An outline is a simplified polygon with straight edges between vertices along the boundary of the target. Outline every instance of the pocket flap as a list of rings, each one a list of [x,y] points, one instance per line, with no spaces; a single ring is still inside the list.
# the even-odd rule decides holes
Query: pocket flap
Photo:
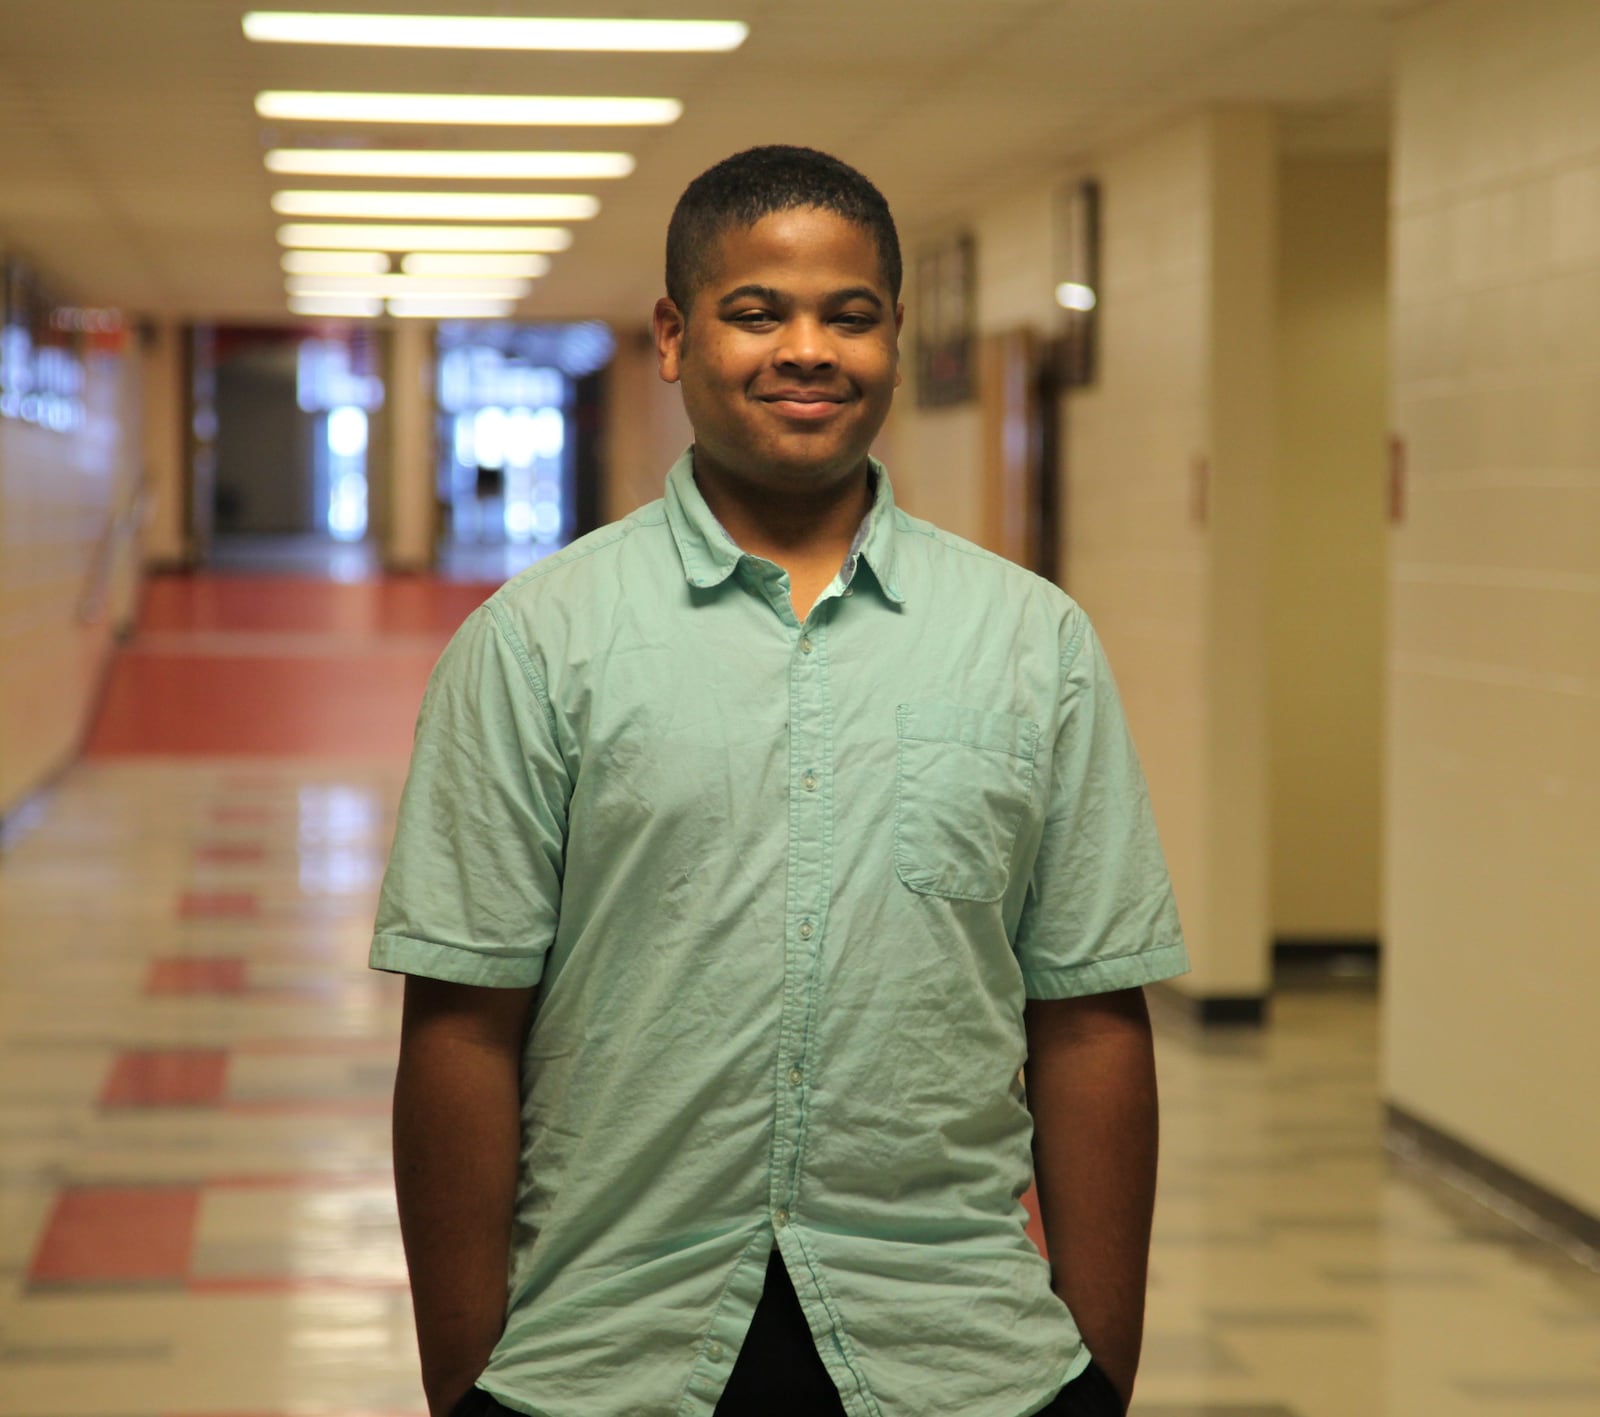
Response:
[[[945,703],[911,702],[898,704],[896,712],[898,736],[902,739],[958,744],[978,749],[1008,754],[1031,762],[1035,756],[1040,729],[1032,720],[1002,713]]]

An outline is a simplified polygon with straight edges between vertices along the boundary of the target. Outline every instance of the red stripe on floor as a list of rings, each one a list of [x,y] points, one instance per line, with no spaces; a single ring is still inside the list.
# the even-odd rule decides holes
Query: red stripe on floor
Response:
[[[246,918],[257,916],[261,910],[259,900],[253,892],[190,892],[180,895],[178,905],[178,915],[182,919]]]
[[[247,986],[247,961],[239,958],[219,957],[171,957],[152,960],[144,988],[147,994],[229,994],[243,992]]]
[[[66,1190],[58,1196],[29,1271],[29,1282],[37,1285],[181,1281],[187,1276],[201,1196],[193,1187],[85,1187]]]
[[[224,1050],[127,1051],[117,1057],[100,1097],[101,1106],[116,1108],[163,1106],[214,1106],[221,1102],[226,1088],[228,1056]]]

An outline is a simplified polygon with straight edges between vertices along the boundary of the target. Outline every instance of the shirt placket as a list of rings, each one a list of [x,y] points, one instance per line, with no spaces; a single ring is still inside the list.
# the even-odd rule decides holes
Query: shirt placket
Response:
[[[832,872],[833,784],[832,780],[831,703],[827,671],[827,600],[819,602],[803,625],[793,626],[788,675],[789,719],[789,839],[780,1048],[776,1079],[774,1144],[769,1183],[770,1215],[778,1244],[784,1248],[784,1231],[801,1213],[805,1199],[799,1187],[808,1091],[817,1060],[811,1055],[817,967],[825,939]]]

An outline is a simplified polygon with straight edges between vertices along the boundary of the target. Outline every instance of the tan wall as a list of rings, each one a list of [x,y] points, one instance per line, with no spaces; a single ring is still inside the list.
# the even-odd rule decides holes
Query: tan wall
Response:
[[[1551,0],[1531,7],[1463,0],[1425,10],[1403,25],[1396,83],[1393,381],[1395,420],[1410,449],[1409,511],[1391,538],[1385,941],[1387,950],[1385,1090],[1390,1099],[1587,1209],[1600,1214],[1600,1131],[1592,1123],[1593,1080],[1600,1076],[1600,965],[1595,936],[1600,904],[1600,394],[1600,27],[1588,0]]]
[[[1268,626],[1273,930],[1280,939],[1376,938],[1379,932],[1380,782],[1386,525],[1388,164],[1384,157],[1323,157],[1289,159],[1281,168],[1279,274],[1280,345],[1278,459],[1274,490]]]
[[[632,330],[618,329],[616,354],[606,373],[606,413],[601,459],[604,470],[602,521],[616,520],[662,495],[666,472],[693,439],[677,386],[660,380],[653,339],[647,327]]]
[[[11,810],[71,759],[85,732],[113,635],[129,612],[134,583],[129,569],[137,554],[133,502],[138,486],[139,394],[135,357],[92,356],[87,365],[87,427],[65,435],[12,420],[0,420],[0,815]],[[115,519],[121,532],[106,540]]]
[[[1109,649],[1147,772],[1196,967],[1181,987],[1202,995],[1260,994],[1266,988],[1268,963],[1264,604],[1275,329],[1274,252],[1276,158],[1271,120],[1260,111],[1198,113],[1094,158],[1081,169],[1101,182],[1103,239],[1099,376],[1065,401],[1064,585],[1088,609]],[[1053,325],[1052,198],[1065,172],[988,205],[968,222],[978,249],[978,327],[991,332],[1027,325],[1046,332]],[[975,407],[918,412],[907,391],[891,429],[897,487],[910,508],[974,540],[982,536],[981,427]],[[1197,461],[1211,469],[1209,520],[1201,523],[1195,503]],[[929,233],[910,232],[908,257]]]
[[[184,385],[188,367],[185,355],[186,328],[170,321],[152,325],[141,350],[142,450],[146,500],[141,543],[146,565],[180,567],[191,560],[184,420],[188,405]]]

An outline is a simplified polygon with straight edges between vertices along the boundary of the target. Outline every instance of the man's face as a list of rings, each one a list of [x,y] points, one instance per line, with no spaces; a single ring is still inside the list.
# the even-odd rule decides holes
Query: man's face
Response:
[[[733,227],[721,234],[717,254],[685,313],[665,298],[656,305],[655,324],[661,376],[681,384],[687,413],[695,433],[697,468],[707,464],[737,480],[784,492],[826,491],[860,472],[898,384],[898,335],[903,315],[883,281],[877,246],[869,230],[824,209],[798,208],[769,215],[750,227]]]

